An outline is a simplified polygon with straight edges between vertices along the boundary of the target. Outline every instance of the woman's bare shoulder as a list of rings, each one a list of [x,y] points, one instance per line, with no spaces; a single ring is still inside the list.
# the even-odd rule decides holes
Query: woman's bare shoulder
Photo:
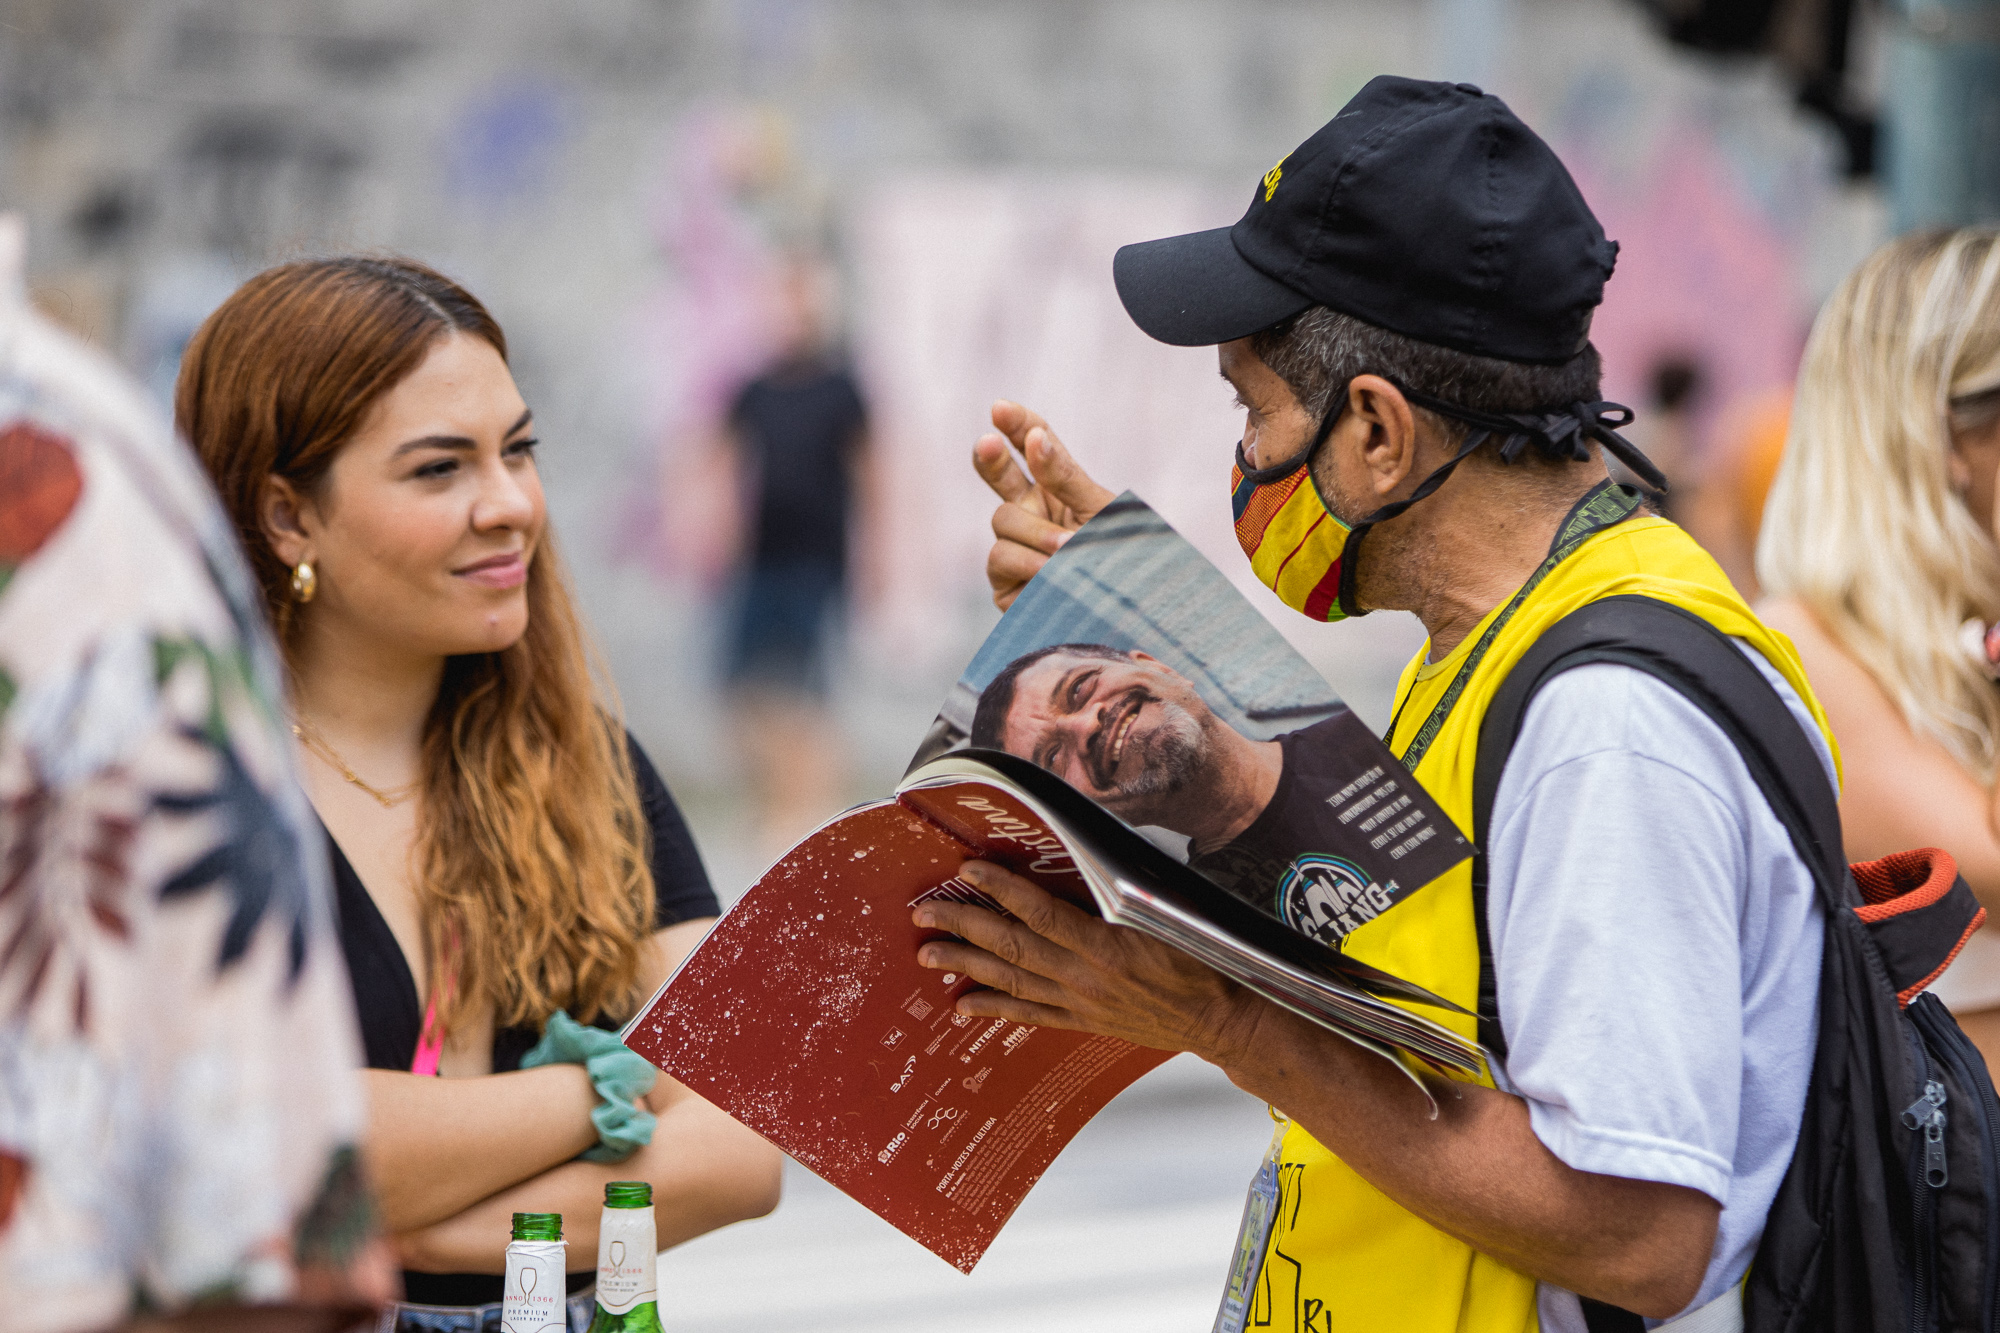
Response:
[[[1816,687],[1820,684],[1818,677],[1822,671],[1831,671],[1843,675],[1854,673],[1873,682],[1858,660],[1852,656],[1807,604],[1794,597],[1768,597],[1757,602],[1755,613],[1766,625],[1782,633],[1792,641]]]
[[[1843,773],[1841,811],[1846,851],[1851,860],[1867,860],[1910,846],[1941,846],[1952,850],[1968,879],[1981,895],[2000,892],[2000,846],[1994,842],[1987,789],[1935,739],[1917,733],[1879,680],[1831,634],[1822,620],[1798,599],[1772,597],[1755,608],[1768,625],[1790,637],[1840,747]]]
[[[1792,597],[1771,597],[1758,602],[1755,612],[1767,625],[1789,637],[1796,649],[1814,692],[1833,719],[1837,731],[1843,731],[1867,718],[1868,722],[1905,726],[1891,699],[1868,669],[1829,631],[1822,620],[1804,602]]]
[[[1838,645],[1806,604],[1797,598],[1782,596],[1771,596],[1759,600],[1754,609],[1756,614],[1765,624],[1787,635],[1797,644],[1804,640],[1812,640],[1838,651]]]

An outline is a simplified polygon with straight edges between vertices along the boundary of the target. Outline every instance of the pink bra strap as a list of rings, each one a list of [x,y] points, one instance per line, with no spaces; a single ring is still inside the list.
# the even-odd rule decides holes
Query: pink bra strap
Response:
[[[445,964],[440,970],[438,989],[434,990],[429,1001],[410,1072],[420,1076],[438,1076],[443,1043],[437,1016],[438,996],[440,992],[449,1000],[454,983],[452,960],[456,953],[457,933],[454,929],[450,934]]]
[[[434,996],[428,1006],[410,1072],[419,1076],[437,1076],[443,1044],[438,1032],[436,1000]]]

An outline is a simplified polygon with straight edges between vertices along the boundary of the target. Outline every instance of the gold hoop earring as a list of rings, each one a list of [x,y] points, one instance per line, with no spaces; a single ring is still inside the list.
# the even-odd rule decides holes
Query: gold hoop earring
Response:
[[[293,568],[291,576],[291,590],[297,603],[303,604],[311,602],[316,594],[317,588],[317,576],[313,565],[306,561],[301,561]]]

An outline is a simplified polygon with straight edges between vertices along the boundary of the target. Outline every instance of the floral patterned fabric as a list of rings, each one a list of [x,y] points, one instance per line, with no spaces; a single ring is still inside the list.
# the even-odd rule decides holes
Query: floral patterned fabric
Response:
[[[18,226],[0,217],[0,1332],[101,1328],[140,1308],[168,1311],[198,1300],[280,1301],[296,1296],[301,1275],[355,1263],[371,1236],[353,1148],[363,1124],[359,1050],[330,910],[322,846],[293,775],[274,650],[262,626],[256,593],[206,481],[159,411],[101,357],[32,314],[21,294]]]

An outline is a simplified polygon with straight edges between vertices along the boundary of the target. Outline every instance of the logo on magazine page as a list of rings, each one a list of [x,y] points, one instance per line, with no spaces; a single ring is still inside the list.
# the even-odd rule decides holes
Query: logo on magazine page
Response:
[[[1334,943],[1395,903],[1392,891],[1375,882],[1351,862],[1331,855],[1309,854],[1295,859],[1279,884],[1277,896],[1281,918],[1295,929],[1323,943]]]

